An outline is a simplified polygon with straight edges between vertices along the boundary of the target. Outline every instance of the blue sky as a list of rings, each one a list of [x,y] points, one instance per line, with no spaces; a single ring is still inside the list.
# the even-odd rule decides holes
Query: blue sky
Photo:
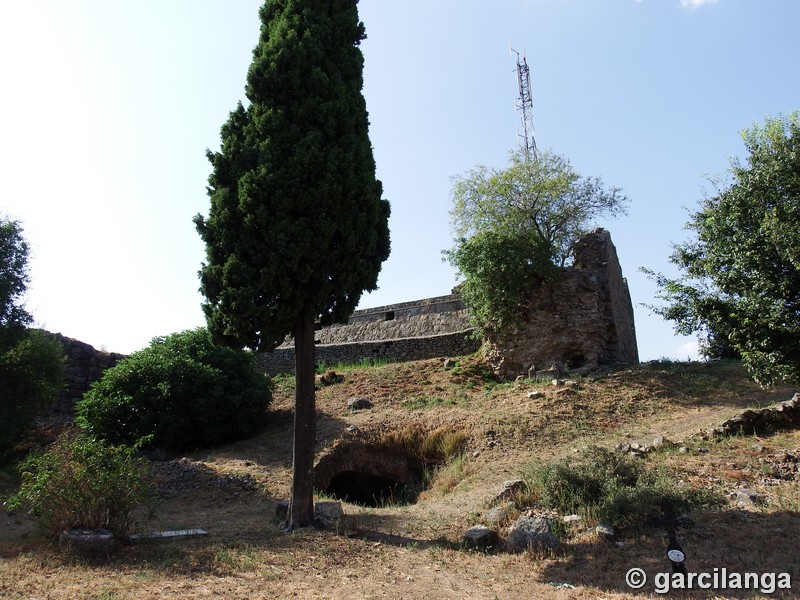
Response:
[[[670,243],[685,240],[684,224],[705,193],[715,192],[706,177],[724,173],[731,157],[744,155],[739,131],[765,119],[800,108],[800,37],[800,1],[782,0],[361,0],[359,10],[369,38],[363,43],[366,97],[378,174],[391,205],[392,254],[382,269],[378,290],[363,297],[362,308],[446,294],[457,283],[452,268],[441,260],[441,251],[452,245],[449,223],[451,178],[480,164],[502,167],[517,142],[516,77],[509,45],[525,53],[531,70],[537,145],[567,156],[581,175],[601,176],[607,185],[621,187],[631,200],[629,216],[597,224],[609,228],[632,294],[641,359],[694,357],[694,340],[673,336],[672,325],[641,306],[654,301],[655,287],[639,270],[641,266],[674,275],[668,260]],[[0,5],[0,175],[3,181],[0,212],[22,221],[32,249],[31,282],[27,305],[41,326],[110,350],[127,353],[146,346],[151,338],[203,324],[197,274],[205,252],[191,220],[196,213],[208,213],[206,148],[218,148],[220,127],[243,94],[246,72],[259,31],[258,0],[4,0]]]

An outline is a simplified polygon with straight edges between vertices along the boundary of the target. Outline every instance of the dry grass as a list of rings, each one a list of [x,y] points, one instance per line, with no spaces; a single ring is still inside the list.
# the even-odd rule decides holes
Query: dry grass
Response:
[[[585,524],[574,529],[564,552],[554,555],[515,555],[464,551],[459,545],[463,530],[479,520],[504,480],[515,479],[530,460],[567,456],[590,443],[610,447],[621,441],[649,442],[657,433],[681,444],[651,454],[647,460],[665,466],[690,485],[710,487],[726,494],[742,486],[764,494],[764,504],[742,510],[732,503],[726,510],[697,516],[695,528],[679,532],[690,570],[789,571],[800,587],[796,556],[800,537],[800,476],[788,466],[800,453],[800,432],[786,432],[762,439],[746,436],[705,440],[700,433],[742,409],[790,398],[795,389],[761,390],[735,365],[658,363],[577,382],[574,388],[555,388],[548,382],[499,383],[486,376],[477,360],[466,357],[451,371],[435,360],[346,370],[344,382],[318,390],[318,451],[330,446],[350,424],[376,435],[393,431],[456,432],[459,437],[439,442],[463,451],[433,475],[429,488],[414,505],[372,509],[346,504],[347,521],[339,532],[312,530],[283,535],[273,518],[277,501],[288,496],[291,473],[291,379],[279,380],[271,422],[263,433],[248,441],[200,452],[159,466],[155,471],[163,493],[158,515],[146,529],[206,528],[208,538],[170,542],[151,542],[122,547],[108,559],[92,560],[66,556],[37,534],[23,516],[0,514],[0,597],[5,598],[487,598],[629,598],[655,594],[652,584],[635,594],[625,585],[625,572],[636,565],[650,574],[668,570],[663,533],[628,539],[619,547],[598,541]],[[347,410],[347,399],[357,394],[372,398],[374,409],[355,413]],[[716,597],[710,593],[671,593],[672,597]],[[0,481],[9,493],[10,481],[5,474]],[[737,597],[731,590],[715,596]],[[574,589],[551,584],[570,583]]]

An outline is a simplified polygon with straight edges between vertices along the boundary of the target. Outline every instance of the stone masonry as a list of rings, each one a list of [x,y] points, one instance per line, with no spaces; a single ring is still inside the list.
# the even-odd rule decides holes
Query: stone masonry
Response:
[[[394,361],[404,361],[470,354],[478,350],[482,343],[474,337],[467,310],[458,294],[355,311],[346,325],[336,325],[318,329],[315,335],[315,355],[317,363],[333,364],[375,359]],[[294,371],[294,346],[291,338],[271,353],[264,353],[257,356],[258,365],[270,374]]]
[[[488,358],[497,372],[505,376],[527,375],[533,370],[548,370],[554,365],[569,368],[638,362],[633,311],[627,284],[622,274],[615,248],[607,231],[599,229],[580,239],[574,249],[574,264],[563,271],[560,281],[532,290],[523,325],[518,331],[488,336],[486,348]],[[467,309],[458,294],[356,311],[347,324],[321,328],[315,334],[317,363],[335,364],[378,358],[398,361],[464,355],[478,350],[481,344],[473,334]],[[259,364],[269,373],[292,371],[294,367],[294,350],[292,341],[288,340],[275,351],[258,356]]]
[[[533,371],[550,369],[553,365],[569,368],[639,362],[630,296],[609,232],[599,229],[579,240],[574,250],[574,265],[564,271],[558,282],[531,290],[529,310],[519,331],[488,336],[485,347],[487,357],[498,372],[505,376],[528,375]],[[482,346],[470,324],[468,310],[459,296],[454,293],[444,296],[356,311],[347,324],[321,328],[316,333],[316,361],[330,365],[372,359],[401,361],[466,355],[476,351]],[[85,343],[53,333],[64,347],[67,357],[67,386],[53,406],[50,416],[71,417],[75,403],[104,370],[116,364],[124,355],[97,350]],[[294,348],[291,339],[272,352],[257,355],[258,364],[269,374],[294,371]]]
[[[89,388],[92,383],[99,378],[105,370],[113,366],[126,355],[98,350],[86,343],[56,333],[51,335],[60,342],[63,347],[66,356],[65,373],[65,386],[50,408],[49,417],[57,420],[70,419],[74,416],[74,408],[75,404]]]
[[[531,308],[524,316],[522,324],[516,332],[502,332],[489,335],[487,357],[499,374],[506,376],[526,375],[554,367],[570,369],[639,362],[635,332],[633,310],[627,283],[623,277],[615,248],[607,231],[599,229],[580,238],[573,251],[574,261],[572,266],[564,270],[560,279],[552,285],[544,284],[531,291],[529,302]]]

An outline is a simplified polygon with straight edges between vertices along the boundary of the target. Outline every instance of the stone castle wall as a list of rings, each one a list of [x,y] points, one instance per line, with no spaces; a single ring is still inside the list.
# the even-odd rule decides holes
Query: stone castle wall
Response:
[[[580,239],[574,250],[574,265],[564,271],[559,282],[532,290],[528,310],[521,328],[516,334],[489,335],[487,357],[498,372],[504,375],[527,375],[533,370],[548,370],[553,364],[569,368],[639,362],[631,301],[614,246],[607,231],[600,229]],[[347,324],[321,328],[316,333],[316,362],[330,365],[372,359],[402,361],[463,355],[477,351],[482,344],[474,337],[467,310],[458,294],[355,311]],[[124,355],[100,351],[77,340],[54,334],[64,346],[67,357],[67,386],[52,408],[53,415],[72,415],[76,402],[105,369],[117,363]],[[257,355],[257,363],[269,374],[294,371],[294,348],[290,339],[274,351]]]
[[[362,341],[333,344],[320,344],[315,346],[315,359],[317,363],[329,365],[355,363],[364,360],[384,360],[396,362],[462,355],[473,353],[479,349],[481,342],[472,336],[472,329],[460,332],[408,338]],[[283,346],[270,353],[257,354],[257,363],[268,375],[294,371],[295,352],[293,346]]]
[[[346,325],[336,325],[318,329],[315,334],[315,357],[318,364],[350,363],[368,360],[406,361],[468,354],[477,351],[481,342],[474,338],[468,312],[459,295],[451,295],[355,311]],[[270,374],[293,371],[295,356],[293,342],[289,340],[270,353],[259,354],[256,359],[260,367]]]
[[[607,231],[599,229],[580,239],[573,250],[574,262],[571,268],[565,269],[560,280],[551,285],[543,285],[531,291],[528,310],[518,331],[511,333],[504,332],[488,335],[489,351],[487,356],[497,372],[505,376],[524,375],[556,367],[569,369],[638,362],[638,352],[635,334],[633,309],[627,284],[623,276],[615,248]]]
[[[627,284],[623,276],[615,248],[607,231],[599,229],[579,239],[573,251],[574,261],[572,266],[564,270],[559,281],[532,290],[523,323],[519,331],[488,336],[488,358],[497,372],[505,376],[529,375],[531,371],[548,370],[555,364],[559,369],[638,362],[633,311]],[[329,364],[355,362],[363,359],[378,358],[398,361],[461,355],[475,351],[482,345],[473,337],[467,309],[457,294],[356,311],[347,324],[321,328],[315,333],[317,362]],[[294,370],[294,344],[289,340],[274,352],[258,356],[259,364],[269,373]]]
[[[101,377],[104,371],[123,359],[125,355],[96,349],[88,344],[56,333],[51,335],[60,342],[63,347],[66,356],[65,373],[65,386],[51,406],[48,417],[58,419],[71,419],[74,415],[74,408],[75,404],[89,388],[92,383]]]

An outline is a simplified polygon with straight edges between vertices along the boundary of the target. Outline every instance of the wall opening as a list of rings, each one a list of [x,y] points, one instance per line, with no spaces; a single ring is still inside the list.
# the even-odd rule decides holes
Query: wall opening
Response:
[[[376,436],[360,433],[358,437],[339,440],[322,455],[314,467],[314,488],[340,500],[369,507],[381,507],[414,504],[420,495],[435,479],[425,475],[432,473],[463,452],[467,439],[463,432],[447,427],[429,430],[413,425],[397,430],[382,431]]]
[[[340,500],[368,507],[382,507],[388,505],[409,504],[413,502],[418,494],[408,483],[397,481],[391,478],[364,472],[352,471],[343,471],[334,476],[324,491],[334,497]]]
[[[588,361],[583,353],[578,352],[574,352],[566,356],[564,361],[565,365],[568,369],[577,369],[582,367],[586,365]]]
[[[395,319],[395,311],[387,311],[385,314],[385,321],[390,321]]]

